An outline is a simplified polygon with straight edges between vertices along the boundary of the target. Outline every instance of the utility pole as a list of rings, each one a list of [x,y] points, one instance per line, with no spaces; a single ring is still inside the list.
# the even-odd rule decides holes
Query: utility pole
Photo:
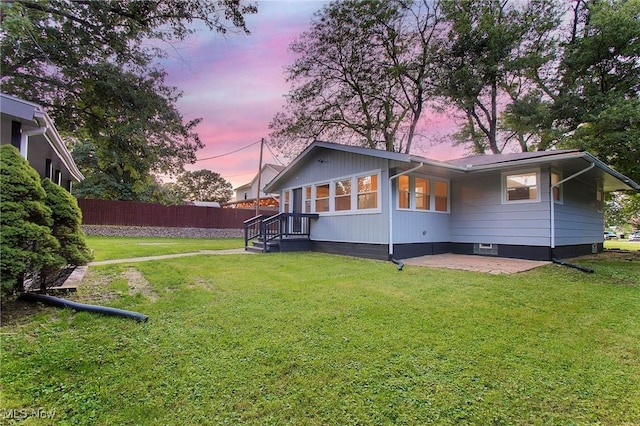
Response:
[[[260,203],[261,181],[261,176],[262,162],[263,154],[264,138],[261,138],[260,153],[259,159],[258,178],[257,185],[256,206],[256,210],[255,214],[257,217],[260,213]]]

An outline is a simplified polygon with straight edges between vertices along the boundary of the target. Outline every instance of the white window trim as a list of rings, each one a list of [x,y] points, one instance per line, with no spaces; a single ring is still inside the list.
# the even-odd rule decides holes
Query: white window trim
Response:
[[[400,208],[399,186],[397,178],[396,181],[396,196],[395,205],[397,210],[401,211],[405,211],[425,213],[446,214],[450,214],[451,195],[451,185],[449,179],[429,175],[417,174],[409,174],[409,191],[410,195],[409,208]],[[416,207],[415,186],[415,178],[417,177],[425,179],[429,182],[429,209],[419,209]],[[435,187],[435,181],[447,183],[447,207],[446,211],[439,211],[435,209],[436,204]]]
[[[291,207],[292,195],[292,191],[291,189],[287,189],[283,191],[282,196],[282,212],[287,213],[288,213],[288,211]],[[287,198],[288,195],[288,200]]]
[[[322,180],[314,182],[306,183],[301,186],[303,189],[303,207],[306,200],[306,196],[304,188],[310,186],[311,188],[311,197],[310,201],[311,213],[316,213],[322,216],[338,216],[349,215],[374,214],[382,212],[382,188],[381,169],[377,169],[369,171],[337,177],[326,180]],[[372,209],[357,209],[357,198],[359,194],[357,184],[357,179],[363,177],[372,176],[377,175],[377,207]],[[335,211],[335,183],[347,179],[351,179],[352,184],[351,189],[351,210]],[[316,187],[319,185],[325,185],[329,184],[329,211],[319,212],[316,211]],[[289,191],[295,187],[284,189],[284,191]],[[294,188],[299,188],[299,185]]]
[[[303,212],[306,213],[311,213],[313,209],[313,203],[315,188],[313,185],[303,185],[302,188],[302,200]],[[306,189],[310,188],[310,196],[308,199]],[[309,207],[307,210],[307,201],[309,203]]]
[[[540,171],[539,167],[534,169],[526,169],[520,170],[506,171],[501,173],[501,200],[502,204],[513,204],[532,203],[536,203],[541,201],[541,188]],[[507,187],[507,176],[519,175],[524,174],[530,174],[535,172],[536,176],[536,199],[520,200],[514,200],[510,201],[506,199]]]
[[[550,198],[553,198],[553,189],[552,187],[553,183],[552,178],[552,174],[556,174],[559,175],[559,182],[563,180],[563,175],[561,171],[555,169],[551,169],[550,172],[549,176],[550,182],[550,195],[549,193]],[[559,191],[559,200],[553,200],[555,204],[557,204],[562,205],[564,201],[564,189],[563,191],[564,184],[562,184],[557,187]]]
[[[596,187],[596,210],[599,214],[600,213],[604,212],[605,204],[605,196],[602,182],[597,182]],[[601,199],[600,204],[599,206],[598,203],[598,194],[600,194]]]

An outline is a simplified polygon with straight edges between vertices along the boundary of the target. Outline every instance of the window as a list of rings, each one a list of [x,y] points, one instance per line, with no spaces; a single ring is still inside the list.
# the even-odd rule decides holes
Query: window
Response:
[[[311,211],[312,190],[312,189],[311,185],[304,188],[305,200],[304,204],[305,206],[304,210],[306,213],[310,213]]]
[[[335,182],[335,210],[338,211],[351,210],[351,179],[343,179]]]
[[[51,179],[53,179],[53,169],[52,160],[50,159],[45,159],[45,177]]]
[[[361,210],[364,209],[374,209],[378,207],[377,199],[378,191],[378,175],[367,175],[369,176],[357,177],[357,184],[358,191],[357,198],[357,209]]]
[[[435,207],[435,211],[444,212],[448,212],[448,186],[447,182],[443,181],[435,181],[434,183]]]
[[[424,178],[416,177],[415,180],[415,205],[416,209],[421,210],[430,210],[430,181]]]
[[[602,185],[601,183],[598,183],[596,190],[596,205],[598,213],[603,211],[604,203],[604,195]]]
[[[290,211],[290,192],[291,191],[287,190],[285,191],[284,192],[284,201],[283,212],[287,213],[288,212]]]
[[[408,175],[402,175],[398,177],[398,200],[399,204],[398,207],[402,209],[409,209],[411,205],[410,202],[411,197],[410,186],[410,179]]]
[[[449,181],[441,179],[408,175],[402,175],[398,177],[398,208],[419,211],[424,211],[449,212],[448,200],[449,192]]]
[[[302,202],[302,207],[305,212],[310,213],[348,214],[361,213],[370,213],[374,210],[379,209],[379,181],[380,171],[360,175],[343,176],[326,182],[310,184],[301,188]]]
[[[562,180],[562,177],[560,173],[551,171],[551,175],[552,195],[554,202],[561,203],[562,203],[562,186],[552,186],[555,185]]]
[[[538,194],[538,173],[534,171],[532,172],[528,172],[513,174],[503,174],[504,194],[504,202],[518,202],[539,201]]]
[[[315,211],[318,212],[329,212],[330,190],[330,186],[328,183],[326,184],[317,185],[316,188]]]

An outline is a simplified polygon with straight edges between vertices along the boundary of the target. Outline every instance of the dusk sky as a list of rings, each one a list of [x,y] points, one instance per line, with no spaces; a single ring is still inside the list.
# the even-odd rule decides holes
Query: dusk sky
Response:
[[[258,13],[246,17],[247,25],[252,35],[236,34],[223,35],[203,30],[199,31],[184,42],[170,48],[170,57],[160,62],[168,73],[167,83],[176,87],[184,93],[177,105],[186,120],[197,118],[203,119],[196,129],[206,147],[198,151],[197,158],[206,158],[228,153],[270,136],[268,126],[275,113],[282,110],[285,95],[289,90],[289,85],[285,80],[284,68],[295,60],[287,48],[295,38],[308,28],[314,12],[320,10],[329,1],[307,0],[260,0],[258,4]],[[208,169],[219,173],[235,187],[248,183],[258,170],[260,144],[235,153],[186,166],[188,170]],[[422,142],[412,153],[436,159],[448,159],[462,156],[464,152],[446,145],[430,146],[430,142]],[[451,121],[441,117],[430,117],[428,125],[434,133],[426,139],[432,139],[451,130]],[[265,147],[263,163],[278,163]]]

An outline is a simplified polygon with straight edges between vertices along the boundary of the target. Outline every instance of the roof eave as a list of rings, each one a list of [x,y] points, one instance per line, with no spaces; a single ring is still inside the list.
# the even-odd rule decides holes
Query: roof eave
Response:
[[[79,182],[85,179],[84,175],[81,172],[74,161],[70,152],[63,141],[50,117],[45,113],[42,118],[43,118],[46,129],[45,136],[49,143],[74,179]]]
[[[264,187],[264,192],[273,192],[273,187],[281,180],[305,158],[314,150],[322,148],[335,150],[339,151],[378,157],[408,163],[412,161],[409,154],[398,153],[354,146],[325,142],[316,140],[312,143],[288,165],[269,182]]]
[[[596,157],[585,151],[574,151],[555,155],[516,160],[476,166],[463,167],[466,172],[497,170],[506,167],[525,167],[531,165],[536,165],[553,161],[560,161],[574,159],[583,159],[589,163],[593,163],[597,167],[615,178],[632,190],[640,191],[640,185],[629,178],[613,169],[600,160]]]

